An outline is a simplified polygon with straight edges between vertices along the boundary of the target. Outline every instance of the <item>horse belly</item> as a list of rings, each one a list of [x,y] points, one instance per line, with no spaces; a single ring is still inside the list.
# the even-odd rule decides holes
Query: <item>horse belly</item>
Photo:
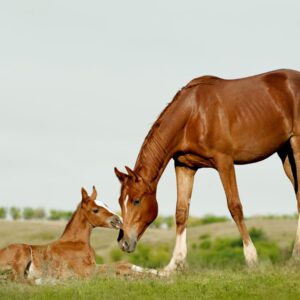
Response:
[[[242,139],[237,139],[238,143],[233,142],[233,159],[236,164],[245,164],[262,160],[277,152],[282,145],[287,142],[290,137],[290,133],[282,128],[272,128],[272,126],[269,128],[265,128],[260,132],[245,134]]]

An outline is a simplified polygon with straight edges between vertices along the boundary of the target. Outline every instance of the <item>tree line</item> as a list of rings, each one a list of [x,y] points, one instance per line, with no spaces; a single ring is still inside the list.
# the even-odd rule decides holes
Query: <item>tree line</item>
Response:
[[[26,207],[22,209],[18,207],[9,207],[11,208],[0,207],[0,219],[6,219],[9,217],[14,220],[24,219],[25,220],[31,220],[35,219],[40,220],[46,219],[51,220],[69,220],[72,215],[72,211],[58,210],[52,209],[48,212],[43,208],[36,208]]]
[[[6,219],[10,217],[11,219],[16,220],[22,219],[25,220],[64,220],[66,221],[70,219],[72,215],[72,211],[69,211],[52,209],[47,212],[44,208],[36,208],[26,207],[22,209],[17,207],[9,207],[11,208],[0,207],[0,219]],[[198,217],[190,216],[188,220],[188,227],[192,227],[207,224],[213,223],[224,222],[228,221],[228,218],[223,216],[216,216],[208,214],[202,217]],[[175,220],[174,216],[163,216],[159,215],[151,225],[151,228],[168,229],[175,227]]]

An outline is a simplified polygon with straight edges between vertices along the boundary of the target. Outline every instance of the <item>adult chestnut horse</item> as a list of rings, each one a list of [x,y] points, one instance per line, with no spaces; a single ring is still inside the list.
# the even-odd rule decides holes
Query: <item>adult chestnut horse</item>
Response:
[[[300,73],[292,70],[279,70],[237,80],[226,80],[211,76],[206,76],[194,79],[178,92],[172,101],[161,114],[146,137],[138,156],[134,170],[126,167],[128,175],[115,169],[116,174],[122,184],[119,201],[122,212],[124,225],[119,237],[119,246],[126,252],[133,252],[137,242],[151,222],[156,218],[158,209],[156,198],[157,184],[169,160],[174,158],[177,183],[176,223],[177,227],[176,243],[172,258],[165,270],[170,272],[183,264],[187,253],[186,240],[186,227],[193,184],[194,175],[199,168],[215,168],[219,173],[226,195],[228,207],[242,237],[246,262],[250,265],[257,262],[257,254],[244,222],[242,206],[240,200],[236,181],[234,164],[247,164],[262,160],[277,152],[282,161],[285,172],[294,186],[298,204],[298,212],[300,208],[300,195],[298,191],[300,180]],[[293,253],[295,257],[300,257],[300,221]]]
[[[49,244],[45,245],[12,244],[3,249],[0,249],[0,270],[12,270],[14,280],[22,280],[27,277],[30,280],[34,280],[37,284],[44,280],[63,279],[73,277],[86,277],[95,273],[96,269],[96,261],[95,252],[90,243],[90,237],[93,228],[97,227],[120,228],[122,224],[121,220],[117,215],[112,212],[100,201],[96,200],[97,194],[95,187],[93,187],[93,191],[90,197],[82,187],[82,199],[71,219],[68,223],[61,237],[57,240]],[[133,266],[126,266],[129,270]]]

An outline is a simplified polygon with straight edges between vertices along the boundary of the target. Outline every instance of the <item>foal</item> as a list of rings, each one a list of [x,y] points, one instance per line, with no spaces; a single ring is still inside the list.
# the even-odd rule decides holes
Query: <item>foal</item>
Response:
[[[93,191],[90,197],[83,187],[81,191],[82,195],[82,200],[73,214],[71,219],[68,223],[61,237],[52,243],[44,245],[12,244],[0,250],[0,270],[12,269],[14,280],[22,280],[27,277],[29,279],[36,279],[36,283],[45,278],[62,278],[79,277],[77,278],[87,277],[93,274],[96,270],[95,252],[90,243],[90,236],[93,228],[97,227],[120,228],[122,224],[121,219],[107,208],[102,202],[96,200],[97,192],[94,186]]]

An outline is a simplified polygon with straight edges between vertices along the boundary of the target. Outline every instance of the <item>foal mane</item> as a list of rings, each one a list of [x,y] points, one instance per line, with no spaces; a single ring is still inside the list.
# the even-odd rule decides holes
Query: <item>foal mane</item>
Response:
[[[76,210],[74,211],[64,230],[61,236],[61,237],[65,235],[64,234],[68,231],[70,227],[72,222],[73,222],[74,219],[76,214],[80,208],[81,204],[80,202],[77,206]]]

